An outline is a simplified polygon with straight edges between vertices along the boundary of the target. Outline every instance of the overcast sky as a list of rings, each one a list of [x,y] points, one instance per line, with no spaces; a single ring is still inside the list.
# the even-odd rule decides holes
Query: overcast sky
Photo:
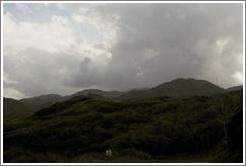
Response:
[[[104,90],[127,90],[142,87],[151,87],[180,77],[187,78],[203,79],[218,84],[223,87],[228,87],[242,84],[243,76],[243,4],[67,4],[50,4],[46,3],[38,4],[12,4],[4,4],[3,17],[3,81],[5,97],[21,98],[53,93],[64,95],[73,93],[79,90],[91,88],[98,88]]]

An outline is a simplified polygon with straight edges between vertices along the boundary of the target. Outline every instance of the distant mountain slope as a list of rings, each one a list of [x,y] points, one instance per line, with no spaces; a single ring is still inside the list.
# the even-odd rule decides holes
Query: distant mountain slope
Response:
[[[66,96],[60,96],[55,94],[51,94],[34,97],[30,98],[26,98],[19,100],[17,100],[9,98],[4,98],[4,111],[6,116],[4,117],[23,116],[27,116],[32,114],[39,110],[49,107],[54,104],[58,102],[65,101],[85,96],[92,96],[96,97],[97,96],[101,96],[105,98],[114,98],[119,96],[123,93],[122,92],[114,91],[105,91],[94,89],[90,89],[86,90],[80,91],[74,94]]]
[[[176,97],[206,96],[210,96],[215,94],[219,94],[224,92],[228,92],[240,89],[243,86],[234,87],[226,89],[221,88],[207,81],[202,80],[188,79],[184,79],[180,78],[182,79],[178,79],[168,82],[164,83],[152,88],[146,89],[148,88],[142,89],[135,89],[127,92],[113,91],[104,91],[97,89],[89,89],[80,91],[71,95],[65,96],[60,96],[55,94],[51,94],[39,96],[31,98],[27,98],[19,100],[10,99],[8,98],[4,98],[4,109],[5,115],[23,115],[32,113],[50,106],[58,102],[64,101],[68,100],[77,96],[100,96],[106,98],[117,98],[124,99],[128,98],[145,97],[161,97],[165,96],[178,98]]]
[[[134,90],[129,92],[122,95],[121,98],[144,97],[157,97],[161,96],[178,97],[202,96],[208,96],[221,93],[225,90],[207,81],[202,80],[188,79],[184,79],[180,78],[166,83],[164,83],[153,88],[146,90]]]
[[[243,89],[243,88],[242,84],[241,86],[236,86],[228,88],[224,91],[228,92],[235,91]]]
[[[26,98],[19,100],[22,102],[28,105],[29,105],[35,109],[41,109],[47,107],[48,107],[53,104],[57,102],[62,100],[62,96],[61,96],[54,94],[46,94],[48,95],[43,95],[30,98]]]
[[[17,100],[9,98],[3,98],[3,100],[4,106],[3,104],[4,112],[4,117],[22,116],[26,116],[30,115],[39,110],[50,106],[57,102],[62,100],[62,97],[58,95],[52,94],[47,94],[49,95],[44,95],[31,98],[27,98],[19,100]]]
[[[63,97],[56,94],[48,94],[46,95],[37,96],[30,98],[26,98],[19,100],[27,103],[31,103],[36,105],[41,103],[54,102],[62,98]]]
[[[3,98],[3,113],[4,117],[12,117],[17,116],[30,115],[30,109],[25,103],[18,100],[13,99],[9,98]]]
[[[65,98],[70,98],[76,96],[85,95],[83,96],[94,95],[99,95],[106,98],[114,98],[118,97],[123,94],[123,92],[115,91],[104,91],[97,89],[86,89],[88,90],[83,90],[68,96],[65,96]]]

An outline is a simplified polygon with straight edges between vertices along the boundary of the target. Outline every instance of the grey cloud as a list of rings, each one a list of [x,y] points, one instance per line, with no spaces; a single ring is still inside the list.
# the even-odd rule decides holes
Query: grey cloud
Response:
[[[68,80],[66,82],[67,85],[79,88],[84,88],[101,85],[102,83],[103,76],[100,72],[100,69],[99,69],[95,66],[92,65],[92,59],[88,57],[85,57],[82,61],[77,67],[75,71],[70,75]]]
[[[215,82],[216,77],[224,81],[224,86],[228,87],[239,83],[229,77],[236,71],[242,71],[242,65],[238,65],[237,56],[242,59],[242,6],[240,5],[223,4],[197,5],[176,5],[159,4],[157,5],[137,5],[122,9],[120,15],[121,21],[118,41],[112,50],[113,54],[112,63],[115,65],[110,65],[108,70],[113,71],[112,79],[116,75],[123,75],[125,80],[116,82],[116,80],[108,81],[109,86],[121,87],[125,89],[137,86],[150,86],[179,77],[192,77],[209,80]],[[160,56],[153,59],[144,60],[142,51],[146,49],[152,49],[160,52]],[[224,38],[229,40],[224,50],[220,56],[216,51],[216,41]],[[137,76],[136,66],[140,66],[143,71],[143,76],[140,80]],[[112,6],[113,10],[117,13],[118,9],[117,6]],[[221,65],[221,69],[215,69],[216,65]],[[110,80],[110,75],[107,80]]]
[[[77,63],[75,59],[70,58],[70,56],[66,54],[52,54],[41,50],[30,48],[25,50],[18,53],[18,60],[15,55],[9,54],[4,57],[4,69],[5,73],[10,80],[15,80],[12,84],[5,81],[5,87],[14,89],[18,91],[26,96],[33,96],[45,94],[50,93],[61,93],[59,94],[70,93],[66,89],[66,87],[69,91],[69,87],[64,86],[64,83],[68,77],[73,71],[73,66]]]
[[[114,19],[113,15],[117,15],[119,19],[117,22],[118,29],[117,34],[117,40],[109,51],[112,55],[112,58],[108,64],[104,66],[95,66],[94,59],[90,57],[84,57],[79,59],[73,59],[74,56],[63,54],[54,56],[40,50],[27,50],[21,53],[28,57],[28,66],[12,66],[11,56],[8,56],[4,62],[5,69],[11,78],[18,81],[18,84],[11,86],[24,94],[31,96],[43,93],[51,93],[51,92],[63,94],[68,93],[69,89],[82,89],[94,86],[104,89],[121,90],[126,90],[139,87],[150,87],[180,77],[191,77],[199,79],[205,79],[215,83],[215,79],[220,79],[224,87],[234,86],[242,83],[230,77],[236,72],[243,72],[242,62],[243,58],[242,52],[243,48],[243,12],[242,4],[113,4],[95,5],[88,5],[89,12],[97,12],[103,18]],[[69,6],[69,10],[79,12],[81,4],[75,7],[74,5]],[[218,53],[218,41],[225,42],[225,47]],[[105,48],[100,44],[96,44],[96,48]],[[72,51],[71,54],[77,54]],[[55,59],[49,57],[56,57]]]

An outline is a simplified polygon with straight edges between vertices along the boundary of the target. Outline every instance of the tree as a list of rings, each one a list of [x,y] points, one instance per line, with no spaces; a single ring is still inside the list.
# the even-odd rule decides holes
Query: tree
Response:
[[[216,113],[217,117],[216,119],[219,123],[223,125],[223,129],[225,140],[225,144],[227,149],[229,147],[228,142],[229,141],[228,136],[228,131],[227,126],[231,119],[237,112],[239,110],[238,108],[239,106],[235,104],[231,104],[229,100],[226,101],[226,98],[221,97],[216,100],[217,105],[214,106],[216,107],[212,107],[212,110]]]

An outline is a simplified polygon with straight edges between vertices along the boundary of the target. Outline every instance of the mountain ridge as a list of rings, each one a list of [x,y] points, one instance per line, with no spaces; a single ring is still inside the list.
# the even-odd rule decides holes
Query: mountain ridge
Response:
[[[12,112],[17,115],[21,114],[21,115],[25,114],[30,115],[31,112],[35,112],[39,110],[50,106],[58,102],[65,101],[77,96],[89,96],[93,95],[100,96],[104,98],[110,98],[125,99],[129,98],[150,97],[173,97],[177,98],[180,97],[203,96],[208,96],[223,93],[240,89],[241,86],[233,87],[225,89],[217,86],[205,80],[198,80],[191,78],[180,78],[163,83],[151,88],[141,88],[135,89],[128,91],[123,92],[119,91],[105,91],[98,89],[88,89],[76,92],[70,95],[65,96],[61,96],[56,94],[48,94],[17,100],[10,98],[3,98],[4,102],[4,109],[5,115],[9,115],[9,112]],[[5,112],[8,111],[8,113]]]
[[[175,97],[185,97],[196,96],[196,95],[200,96],[204,95],[207,96],[216,94],[221,93],[225,90],[207,81],[203,80],[197,80],[190,78],[186,79],[182,78],[179,78],[174,80],[160,84],[152,88],[145,90],[131,91],[125,94],[123,94],[122,98],[137,97],[141,96],[154,97],[162,96]]]

